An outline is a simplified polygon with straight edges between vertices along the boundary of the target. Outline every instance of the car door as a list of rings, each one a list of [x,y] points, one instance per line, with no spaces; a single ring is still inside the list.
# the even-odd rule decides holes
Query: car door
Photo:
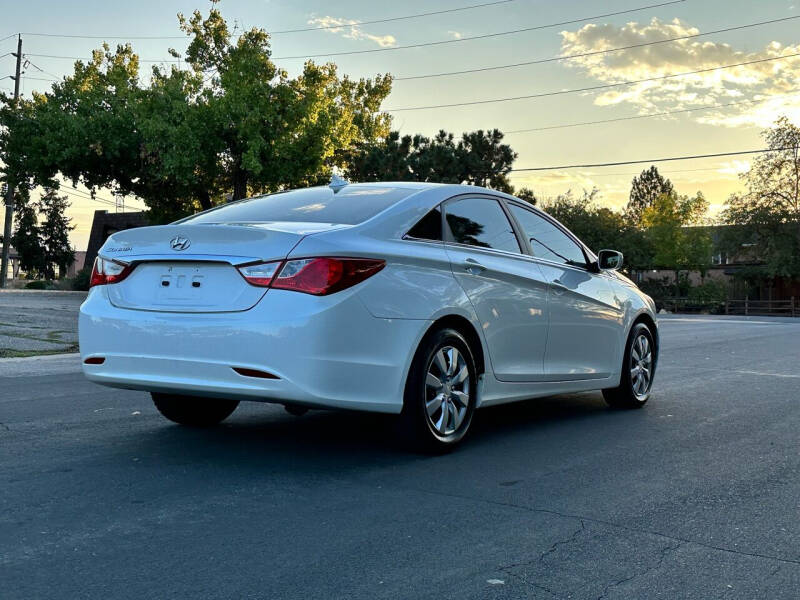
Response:
[[[544,358],[547,330],[547,301],[548,285],[538,264],[522,252],[520,241],[502,204],[496,198],[469,195],[457,197],[444,204],[445,245],[455,277],[469,298],[479,319],[486,342],[493,371],[497,379],[505,381],[538,381],[544,377]]]
[[[508,207],[528,241],[530,251],[537,261],[549,285],[548,300],[549,323],[544,363],[545,376],[548,380],[557,381],[604,378],[610,376],[620,359],[620,349],[624,315],[614,299],[613,289],[605,274],[595,272],[589,267],[587,254],[582,247],[566,230],[545,215],[510,201]]]

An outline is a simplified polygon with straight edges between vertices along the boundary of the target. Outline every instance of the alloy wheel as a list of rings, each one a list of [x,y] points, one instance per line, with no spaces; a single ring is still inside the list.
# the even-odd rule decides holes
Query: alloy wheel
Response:
[[[653,356],[650,342],[647,336],[643,334],[639,334],[634,340],[631,347],[630,368],[631,385],[635,396],[640,400],[645,398],[649,391],[652,379]]]
[[[470,397],[470,384],[469,369],[466,359],[457,348],[448,345],[441,348],[434,354],[428,366],[425,385],[426,414],[431,428],[441,436],[446,436],[452,434],[458,430],[468,412]]]

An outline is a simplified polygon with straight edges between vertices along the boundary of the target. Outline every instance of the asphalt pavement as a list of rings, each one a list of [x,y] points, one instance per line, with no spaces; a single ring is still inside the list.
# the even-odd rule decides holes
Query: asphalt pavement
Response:
[[[294,418],[275,405],[244,404],[219,429],[187,430],[161,419],[144,393],[105,389],[82,379],[76,355],[0,362],[0,595],[4,600],[39,598],[262,598],[266,599],[381,598],[479,599],[556,598],[800,598],[800,321],[768,318],[671,317],[661,320],[662,352],[652,400],[642,411],[609,411],[599,393],[562,396],[479,411],[470,439],[455,453],[434,458],[410,454],[396,446],[387,417],[318,411]]]

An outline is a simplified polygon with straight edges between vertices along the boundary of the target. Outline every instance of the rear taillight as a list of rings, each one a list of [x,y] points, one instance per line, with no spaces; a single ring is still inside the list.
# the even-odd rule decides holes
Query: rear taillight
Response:
[[[261,263],[239,267],[239,271],[246,281],[252,285],[260,287],[269,287],[274,277],[282,263],[281,261],[273,262]]]
[[[133,265],[119,261],[107,259],[98,256],[95,260],[92,271],[90,281],[90,288],[99,285],[114,284],[123,280],[133,271]]]
[[[385,265],[385,261],[373,259],[318,257],[286,261],[282,263],[272,262],[240,267],[239,271],[246,280],[253,285],[301,292],[316,295],[328,295],[350,287],[359,283],[380,271]]]

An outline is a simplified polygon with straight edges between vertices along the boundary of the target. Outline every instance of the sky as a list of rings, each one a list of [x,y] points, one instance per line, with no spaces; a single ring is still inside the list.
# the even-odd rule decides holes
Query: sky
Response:
[[[318,62],[336,61],[340,73],[357,79],[390,72],[397,79],[383,109],[392,111],[394,128],[402,133],[432,135],[441,129],[459,134],[477,129],[499,128],[518,155],[515,169],[600,163],[749,150],[763,147],[761,132],[783,114],[800,123],[800,56],[771,60],[800,52],[800,0],[604,0],[509,0],[471,9],[370,24],[352,24],[484,4],[492,0],[409,0],[399,3],[358,0],[224,0],[218,5],[229,23],[239,28],[261,27],[271,32],[274,61],[295,76],[309,54]],[[142,76],[146,80],[150,61],[170,60],[167,49],[184,50],[187,44],[177,26],[177,12],[207,11],[211,4],[202,0],[170,2],[164,0],[51,2],[32,0],[5,4],[0,12],[0,39],[15,32],[23,32],[23,52],[29,61],[22,83],[23,95],[48,89],[51,80],[72,72],[73,57],[86,57],[105,40],[112,44],[130,42],[143,61]],[[540,198],[598,187],[600,204],[617,209],[626,203],[632,177],[650,164],[511,173],[513,184],[532,188]],[[748,169],[750,156],[655,163],[683,195],[702,191],[716,213],[730,194],[742,188],[738,175]],[[98,192],[99,200],[86,197],[85,189],[65,187],[72,203],[69,213],[77,227],[70,236],[77,250],[85,249],[94,210],[116,210],[109,190]],[[566,91],[700,70],[704,73],[575,93]],[[13,72],[14,58],[3,54],[15,50],[16,37],[0,41],[0,77]],[[557,95],[441,108],[422,107],[552,93]],[[606,50],[718,31],[727,31],[612,52]],[[414,79],[404,78],[476,69],[484,71]],[[547,59],[551,61],[500,69],[492,67]],[[732,30],[743,25],[788,18],[780,22]],[[125,200],[127,210],[142,206],[134,197]],[[431,42],[446,42],[412,49],[398,47]],[[1,79],[0,89],[11,90],[11,79]],[[726,70],[715,67],[746,62],[750,64]],[[278,32],[316,27],[325,29],[285,33]],[[668,116],[629,118],[677,111]]]

